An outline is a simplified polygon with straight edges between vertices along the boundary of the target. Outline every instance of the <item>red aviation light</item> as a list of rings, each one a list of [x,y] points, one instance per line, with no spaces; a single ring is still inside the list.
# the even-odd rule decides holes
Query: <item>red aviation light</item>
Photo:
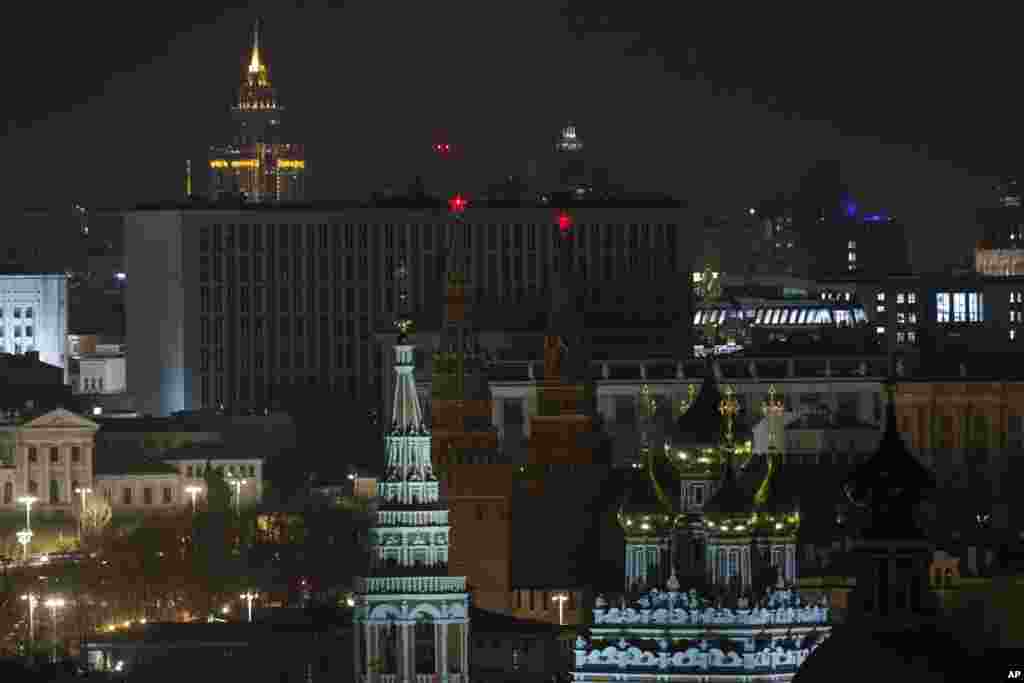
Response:
[[[468,205],[468,201],[459,194],[457,194],[449,200],[450,211],[457,214],[463,212]]]
[[[557,216],[557,224],[560,232],[564,237],[568,234],[572,227],[573,223],[573,219],[568,213],[562,212]]]
[[[438,143],[434,145],[434,151],[440,154],[449,154],[452,150],[452,146],[448,143]]]

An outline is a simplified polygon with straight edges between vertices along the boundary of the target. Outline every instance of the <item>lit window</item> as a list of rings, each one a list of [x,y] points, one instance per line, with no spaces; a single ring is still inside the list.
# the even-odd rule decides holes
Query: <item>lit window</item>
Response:
[[[876,300],[879,302],[884,302],[886,298],[886,296],[885,292],[878,292],[876,295]]]
[[[917,314],[912,312],[908,314],[907,319],[909,324],[916,324],[917,322]]]
[[[887,329],[883,326],[880,326],[876,327],[876,334],[880,335],[884,335],[886,330]]]
[[[899,324],[905,324],[906,322],[906,317],[905,313],[901,312],[897,312],[896,317],[896,322]]]
[[[848,242],[848,249],[851,250],[856,250],[857,246],[857,242],[852,240]]]
[[[901,292],[896,294],[896,304],[899,305],[903,305],[905,302],[905,295]]]
[[[940,323],[946,323],[950,322],[950,305],[951,295],[947,292],[940,292],[936,294],[936,321]]]
[[[1012,328],[1009,331],[1009,339],[1013,342],[1016,338],[1016,330]]]
[[[761,324],[763,321],[765,312],[762,308],[756,311],[755,324]]]
[[[916,343],[916,332],[914,331],[908,331],[907,334],[907,339],[908,343],[912,344]]]
[[[907,303],[910,304],[916,304],[916,293],[912,292],[908,292],[907,295]]]
[[[876,312],[879,313],[884,313],[886,309],[884,305],[877,305],[876,308]]]
[[[903,344],[906,340],[906,336],[904,332],[897,332],[896,335],[896,340],[898,344]]]
[[[807,318],[808,310],[803,308],[799,313],[798,324],[804,324],[807,322]]]
[[[852,263],[856,262],[857,258],[856,257],[856,252],[850,251],[852,252],[848,252],[848,260],[851,264]]]

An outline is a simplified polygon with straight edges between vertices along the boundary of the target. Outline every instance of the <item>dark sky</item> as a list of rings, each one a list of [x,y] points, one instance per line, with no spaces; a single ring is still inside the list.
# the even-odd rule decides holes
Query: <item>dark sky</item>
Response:
[[[439,131],[461,146],[472,177],[487,179],[525,171],[527,160],[542,157],[559,127],[572,118],[592,155],[612,170],[613,178],[634,189],[668,190],[707,212],[721,212],[794,188],[799,177],[817,158],[838,158],[861,207],[894,212],[907,223],[915,267],[928,270],[963,258],[976,238],[974,208],[992,202],[993,175],[1017,169],[1019,61],[1015,41],[1002,39],[991,24],[972,33],[963,17],[943,28],[934,16],[897,26],[893,17],[857,23],[805,16],[802,24],[744,16],[719,24],[662,10],[638,12],[633,3],[573,2],[364,2],[257,3],[236,9],[212,10],[199,3],[117,4],[117,9],[62,10],[59,19],[39,11],[25,15],[0,49],[5,67],[5,125],[0,134],[8,206],[121,206],[183,194],[185,158],[200,166],[208,144],[226,138],[229,108],[246,62],[251,22],[258,14],[265,18],[265,56],[297,137],[307,144],[313,198],[360,197],[389,183],[404,184],[424,169]]]

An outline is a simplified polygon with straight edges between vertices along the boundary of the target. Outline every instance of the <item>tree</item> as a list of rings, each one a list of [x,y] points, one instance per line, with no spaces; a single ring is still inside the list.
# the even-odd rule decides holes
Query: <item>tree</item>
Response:
[[[78,509],[82,532],[83,544],[88,543],[88,539],[92,539],[100,535],[109,527],[112,517],[112,510],[108,501],[103,496],[89,496],[84,508],[78,503]],[[81,499],[76,496],[76,501]]]

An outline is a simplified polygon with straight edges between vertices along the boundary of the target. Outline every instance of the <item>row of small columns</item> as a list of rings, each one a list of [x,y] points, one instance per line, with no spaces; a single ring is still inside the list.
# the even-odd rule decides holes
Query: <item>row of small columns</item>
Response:
[[[393,676],[398,683],[410,683],[416,680],[416,674],[438,674],[443,681],[450,672],[468,676],[468,660],[469,626],[468,622],[456,622],[434,621],[435,671],[429,672],[415,672],[415,623],[406,622],[394,624],[397,630],[396,661],[395,671],[391,674],[382,674],[368,670],[382,653],[380,640],[392,624],[362,624],[362,633],[354,639],[354,657],[356,672],[356,680],[370,683],[381,680],[381,676]],[[461,627],[460,648],[459,654],[460,660],[457,673],[450,671],[448,656],[448,641],[449,629]],[[360,658],[360,638],[365,638],[365,659],[366,671],[361,671],[364,663]]]

